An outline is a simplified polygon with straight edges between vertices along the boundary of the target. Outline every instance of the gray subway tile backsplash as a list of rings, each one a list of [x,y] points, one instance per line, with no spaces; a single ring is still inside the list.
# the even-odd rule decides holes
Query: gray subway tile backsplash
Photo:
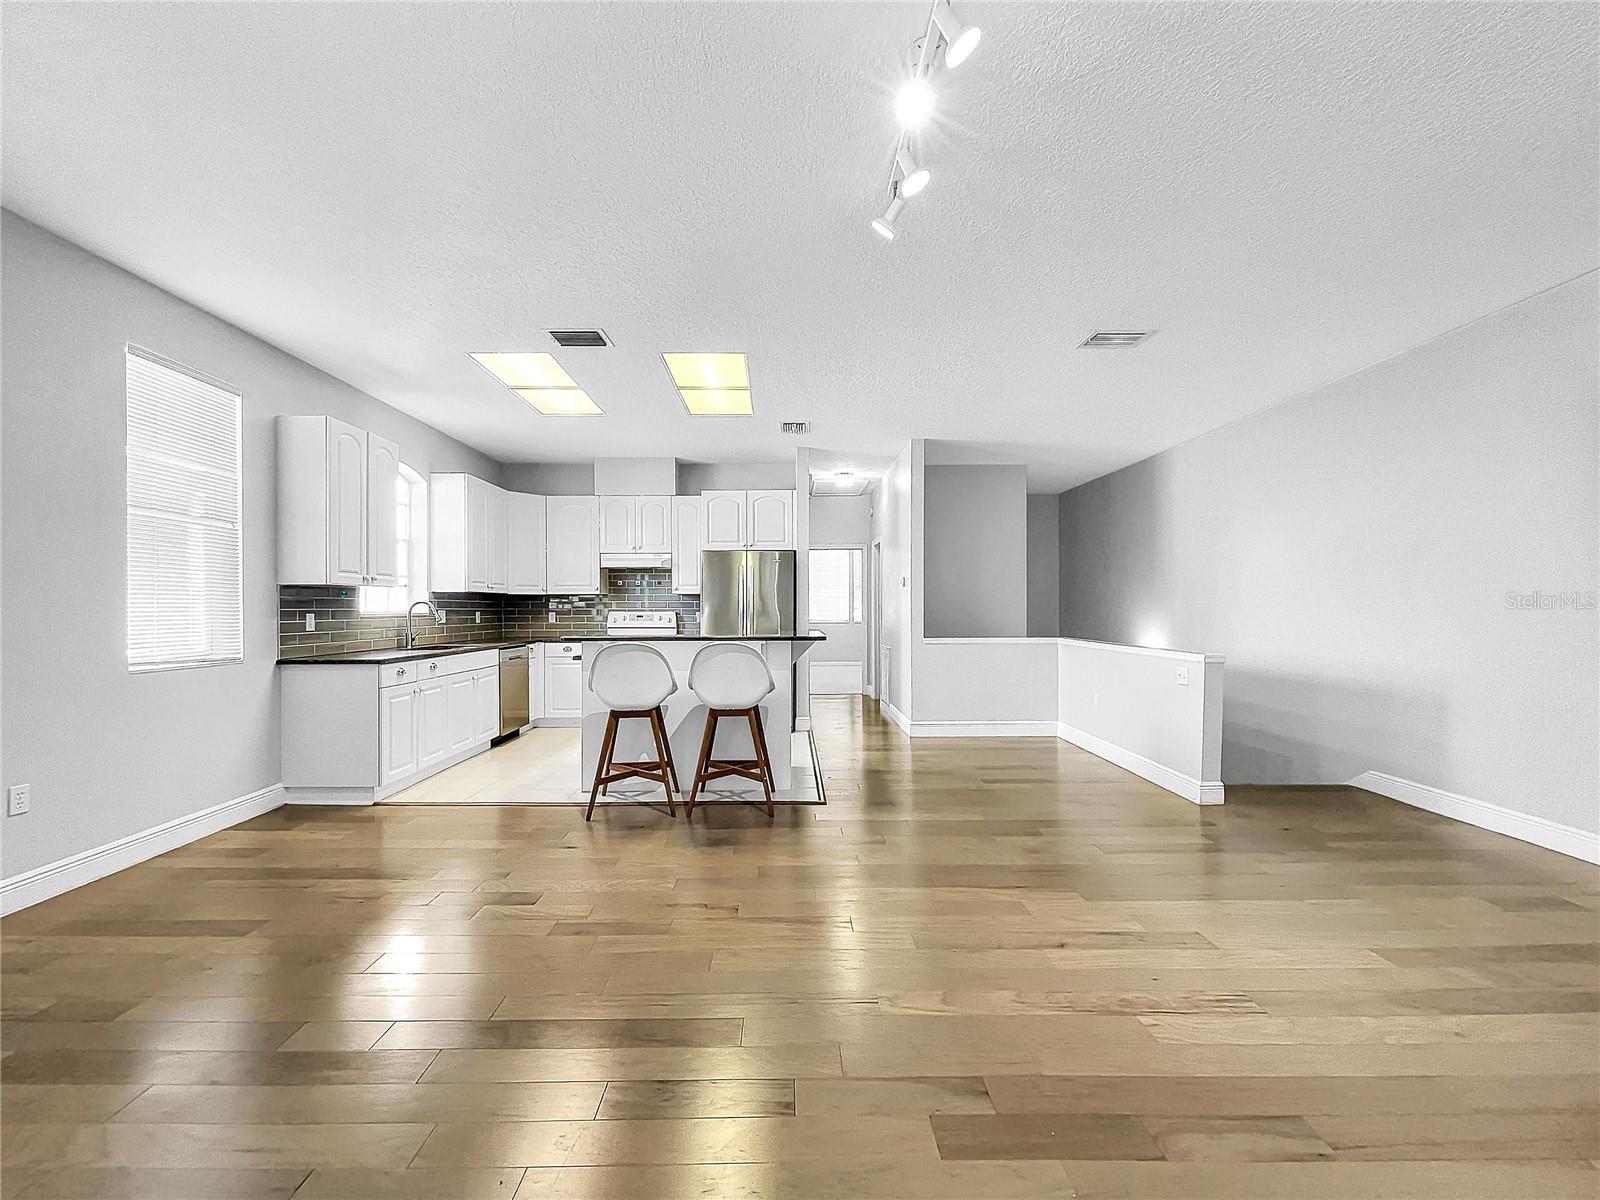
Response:
[[[446,625],[438,626],[423,612],[416,620],[418,646],[446,643],[532,640],[604,634],[607,613],[616,608],[676,610],[682,634],[699,633],[700,597],[672,593],[670,570],[602,570],[602,594],[595,596],[510,596],[490,594],[433,594],[432,601],[446,617]],[[364,615],[359,612],[357,587],[280,587],[279,641],[281,657],[393,648],[405,643],[405,615]],[[306,613],[315,614],[315,632],[305,632]]]

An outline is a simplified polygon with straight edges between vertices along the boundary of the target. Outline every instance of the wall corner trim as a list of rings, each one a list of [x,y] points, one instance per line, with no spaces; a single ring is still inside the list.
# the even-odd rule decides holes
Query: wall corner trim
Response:
[[[886,699],[880,699],[880,708],[883,714],[903,733],[910,737],[911,725],[909,720],[902,712]]]
[[[261,789],[0,881],[0,916],[10,914],[125,869],[282,806],[285,792],[279,783]]]
[[[1590,863],[1600,865],[1600,835],[1500,806],[1380,772],[1365,771],[1348,781],[1348,786],[1356,787],[1423,810],[1542,847]]]
[[[1176,771],[1150,759],[1065,723],[1056,726],[1056,736],[1143,778],[1198,805],[1219,805],[1225,802],[1225,788],[1221,781],[1202,781]]]

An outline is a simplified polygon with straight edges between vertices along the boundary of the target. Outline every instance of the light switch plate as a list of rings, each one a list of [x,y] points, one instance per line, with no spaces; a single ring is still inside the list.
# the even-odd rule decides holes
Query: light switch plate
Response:
[[[1187,666],[1178,666],[1176,670],[1177,683],[1181,686],[1187,686],[1189,683],[1189,670]]]
[[[7,793],[7,816],[14,816],[24,815],[30,811],[31,803],[31,784],[21,784],[9,787]]]

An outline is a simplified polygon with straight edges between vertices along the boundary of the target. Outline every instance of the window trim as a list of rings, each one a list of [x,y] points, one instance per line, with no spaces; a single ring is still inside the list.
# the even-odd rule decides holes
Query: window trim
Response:
[[[243,481],[243,390],[217,377],[132,342],[126,342],[124,347],[123,562],[124,574],[122,591],[124,659],[128,675],[144,675],[243,664],[246,659],[246,616],[244,600],[244,579],[245,569],[243,535],[245,520]],[[237,653],[200,658],[143,662],[133,661],[131,642],[129,524],[133,509],[129,502],[128,374],[129,360],[134,358],[189,378],[203,385],[226,393],[232,398],[234,449],[233,476],[237,517],[233,528],[238,564],[235,599],[239,616],[239,648]]]
[[[860,544],[850,543],[830,543],[823,545],[813,545],[808,548],[807,581],[807,618],[810,623],[820,625],[866,625],[869,606],[866,576],[868,547]],[[860,552],[860,560],[852,560],[851,600],[853,605],[855,594],[859,591],[861,599],[861,618],[842,621],[829,621],[818,618],[810,610],[810,594],[811,580],[809,554],[820,550],[852,550]]]

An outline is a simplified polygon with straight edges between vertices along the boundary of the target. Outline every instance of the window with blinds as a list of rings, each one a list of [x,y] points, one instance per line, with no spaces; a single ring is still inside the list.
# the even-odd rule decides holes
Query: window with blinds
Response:
[[[809,555],[809,620],[820,624],[855,623],[862,621],[862,550],[858,548],[813,548]]]
[[[241,396],[235,389],[131,344],[126,351],[127,403],[127,641],[129,669],[136,672],[201,666],[242,661],[241,493]]]

